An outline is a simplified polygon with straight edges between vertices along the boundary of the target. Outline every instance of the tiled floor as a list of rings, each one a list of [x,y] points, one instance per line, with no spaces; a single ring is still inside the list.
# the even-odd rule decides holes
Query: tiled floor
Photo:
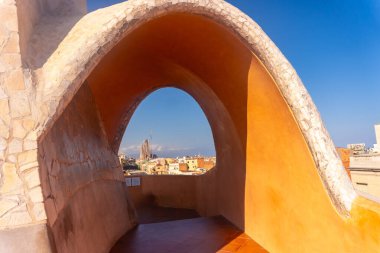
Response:
[[[257,253],[268,253],[264,249],[249,237],[243,233],[232,224],[222,217],[217,217],[208,218],[198,218],[140,225],[120,239],[111,251],[111,253],[204,253],[211,253],[218,252],[222,253],[233,252],[244,253],[242,252]]]

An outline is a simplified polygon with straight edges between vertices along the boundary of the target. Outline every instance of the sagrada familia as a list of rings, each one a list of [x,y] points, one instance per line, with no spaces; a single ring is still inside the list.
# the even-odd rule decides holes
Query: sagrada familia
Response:
[[[151,158],[151,149],[149,143],[149,142],[146,138],[140,148],[140,160],[147,160]]]

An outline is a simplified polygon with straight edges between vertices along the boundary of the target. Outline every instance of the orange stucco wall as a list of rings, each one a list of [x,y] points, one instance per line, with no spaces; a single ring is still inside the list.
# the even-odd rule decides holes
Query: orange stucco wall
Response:
[[[287,105],[266,70],[257,60],[253,59],[249,77],[248,102],[247,163],[245,205],[245,212],[246,232],[258,241],[271,252],[376,252],[375,242],[369,234],[360,234],[357,227],[353,226],[350,220],[343,220],[333,207],[320,179],[312,157],[305,141]]]
[[[180,176],[170,175],[152,176],[148,175],[146,176],[140,176],[140,186],[128,187],[128,191],[131,195],[132,199],[136,206],[143,206],[152,202],[160,206],[191,209],[196,209],[196,183],[197,177],[189,176]]]
[[[212,176],[199,178],[194,189],[202,194],[202,198],[198,198],[196,205],[206,215],[216,213],[223,215],[271,252],[376,252],[379,248],[379,210],[368,201],[359,199],[355,204],[350,218],[342,218],[334,208],[319,176],[311,154],[292,114],[271,77],[256,57],[233,35],[219,25],[205,18],[182,14],[172,14],[150,21],[127,35],[98,65],[87,79],[109,143],[116,150],[124,129],[139,102],[152,91],[161,87],[172,86],[185,90],[196,99],[206,114],[213,132],[218,162]],[[150,187],[160,188],[160,178]],[[163,183],[161,192],[167,191]]]

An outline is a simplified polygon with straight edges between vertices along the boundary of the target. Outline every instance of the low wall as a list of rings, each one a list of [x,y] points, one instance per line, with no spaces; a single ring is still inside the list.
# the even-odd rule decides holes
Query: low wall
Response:
[[[183,208],[190,209],[196,209],[196,181],[197,177],[193,176],[159,175],[161,176],[148,175],[146,176],[140,176],[140,186],[134,186],[128,187],[128,191],[136,206],[141,206],[153,201],[156,204],[163,207]]]
[[[159,206],[166,207],[192,209],[196,210],[201,216],[208,216],[217,215],[217,204],[215,195],[216,191],[216,183],[215,181],[216,169],[214,169],[205,174],[197,176],[171,175],[158,175],[131,176],[128,178],[140,178],[140,185],[128,187],[128,192],[132,200],[136,207],[142,207],[153,202]]]

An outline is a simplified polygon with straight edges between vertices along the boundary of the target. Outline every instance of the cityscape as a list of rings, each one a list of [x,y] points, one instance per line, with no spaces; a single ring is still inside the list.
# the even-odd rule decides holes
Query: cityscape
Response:
[[[119,152],[119,159],[123,169],[125,176],[146,175],[201,175],[214,168],[216,164],[216,157],[205,157],[200,155],[192,156],[187,156],[172,158],[165,158],[159,157],[155,154],[153,154],[148,139],[145,139],[140,148],[140,155],[138,159],[131,157],[129,157],[125,154]]]

